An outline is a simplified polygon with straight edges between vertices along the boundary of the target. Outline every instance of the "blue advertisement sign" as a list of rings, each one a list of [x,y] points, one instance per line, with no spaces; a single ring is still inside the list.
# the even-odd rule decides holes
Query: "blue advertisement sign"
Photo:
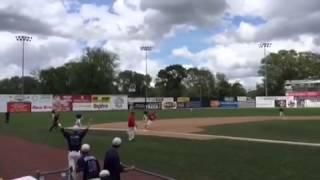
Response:
[[[239,103],[237,102],[228,102],[222,101],[221,100],[220,105],[219,107],[226,108],[238,108],[239,107]]]
[[[188,102],[186,105],[187,108],[200,108],[201,106],[201,102],[199,101],[190,101],[192,102]]]

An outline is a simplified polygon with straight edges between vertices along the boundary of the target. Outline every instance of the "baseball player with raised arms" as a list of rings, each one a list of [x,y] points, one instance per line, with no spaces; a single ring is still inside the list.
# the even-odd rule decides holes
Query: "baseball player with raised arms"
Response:
[[[68,146],[69,153],[68,154],[68,163],[69,167],[72,167],[72,176],[74,180],[76,177],[76,165],[78,160],[81,156],[80,151],[83,139],[87,133],[90,127],[90,124],[88,124],[87,128],[83,130],[77,127],[72,128],[72,132],[67,132],[59,123],[59,126],[63,135],[67,142]]]

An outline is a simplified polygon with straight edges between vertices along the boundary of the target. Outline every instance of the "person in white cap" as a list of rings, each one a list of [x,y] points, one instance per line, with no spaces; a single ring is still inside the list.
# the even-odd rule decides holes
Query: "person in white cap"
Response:
[[[109,175],[110,177],[110,172],[107,170],[102,170],[99,175],[101,180],[108,180]]]
[[[78,160],[77,165],[77,173],[82,173],[82,180],[94,180],[100,177],[100,166],[98,161],[94,156],[90,154],[90,145],[88,144],[83,144],[81,147],[81,151],[82,157]]]
[[[122,142],[121,138],[117,137],[115,137],[112,141],[112,146],[106,153],[104,161],[104,169],[108,170],[110,173],[109,180],[121,180],[120,173],[123,172],[127,171],[134,170],[134,166],[132,166],[128,168],[124,167],[121,163],[119,153],[118,155],[118,150],[120,147]]]

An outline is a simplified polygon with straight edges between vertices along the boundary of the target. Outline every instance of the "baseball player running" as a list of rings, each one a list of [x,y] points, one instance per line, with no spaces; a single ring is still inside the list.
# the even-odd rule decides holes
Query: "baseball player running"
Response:
[[[145,129],[150,129],[153,122],[156,118],[156,116],[155,112],[150,112],[149,114],[148,112],[147,119],[145,126]]]
[[[59,116],[61,115],[57,114],[54,110],[52,110],[51,114],[52,118],[51,116],[52,120],[52,124],[50,128],[49,127],[49,132],[50,132],[54,129],[58,128],[59,124]]]
[[[90,127],[90,124],[88,124],[87,128],[83,130],[77,127],[74,127],[72,131],[73,132],[67,132],[59,123],[59,126],[63,135],[67,142],[68,146],[69,153],[68,154],[68,163],[69,167],[72,167],[72,176],[74,180],[76,177],[76,164],[78,160],[81,156],[80,151],[83,139],[87,133]]]
[[[82,126],[81,122],[82,118],[82,114],[76,114],[76,119],[75,126],[79,128]]]
[[[130,112],[128,119],[128,137],[129,141],[130,141],[134,140],[135,136],[135,131],[137,126],[135,120],[135,114],[132,110],[132,112]]]

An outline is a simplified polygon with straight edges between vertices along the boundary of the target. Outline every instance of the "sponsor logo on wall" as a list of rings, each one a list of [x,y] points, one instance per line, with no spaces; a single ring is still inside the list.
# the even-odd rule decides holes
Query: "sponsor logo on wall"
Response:
[[[31,112],[31,103],[29,102],[8,102],[7,105],[7,110],[10,112]]]
[[[124,99],[121,97],[116,97],[114,101],[115,107],[120,109],[123,108],[125,100],[124,102]]]
[[[175,102],[163,102],[162,105],[162,109],[177,109],[177,103]]]

